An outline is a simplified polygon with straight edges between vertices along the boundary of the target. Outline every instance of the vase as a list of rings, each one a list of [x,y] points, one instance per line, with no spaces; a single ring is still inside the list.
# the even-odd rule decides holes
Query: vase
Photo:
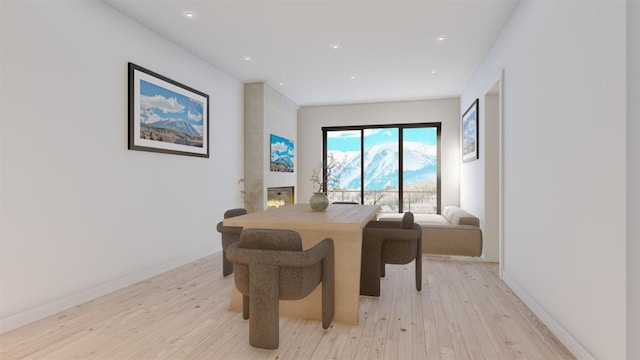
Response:
[[[325,211],[329,204],[329,202],[328,198],[326,194],[319,192],[321,193],[314,193],[310,199],[310,207],[315,211]]]

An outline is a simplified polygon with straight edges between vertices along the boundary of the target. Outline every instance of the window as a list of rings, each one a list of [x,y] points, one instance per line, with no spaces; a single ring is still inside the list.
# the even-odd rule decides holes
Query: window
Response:
[[[365,204],[376,204],[381,206],[383,212],[400,212],[411,211],[415,213],[438,213],[440,208],[440,123],[423,123],[395,125],[344,127],[323,127],[324,162],[331,165],[331,177],[327,182],[327,194],[331,202],[355,202]]]

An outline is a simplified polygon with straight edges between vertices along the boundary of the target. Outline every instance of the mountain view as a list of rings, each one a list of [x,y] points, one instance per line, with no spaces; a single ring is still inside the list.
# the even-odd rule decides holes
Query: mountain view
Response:
[[[399,169],[398,165],[399,153],[396,143],[383,143],[369,147],[365,150],[364,159],[365,168],[364,177],[364,191],[390,188],[398,188]],[[436,181],[437,170],[436,146],[427,145],[417,142],[404,142],[404,181],[405,185]],[[335,150],[330,152],[340,165],[334,173],[340,188],[355,190],[360,189],[360,153],[356,151],[346,152]]]

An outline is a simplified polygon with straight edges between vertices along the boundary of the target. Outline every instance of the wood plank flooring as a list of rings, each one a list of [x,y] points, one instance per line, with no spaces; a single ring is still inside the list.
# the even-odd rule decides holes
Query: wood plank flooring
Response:
[[[322,329],[321,322],[280,318],[280,347],[276,351],[251,348],[248,343],[248,320],[243,320],[241,314],[228,311],[233,276],[222,278],[220,254],[215,254],[23,327],[0,336],[0,359],[303,359],[574,359],[566,349],[497,276],[497,264],[484,263],[476,259],[457,257],[425,257],[423,263],[423,288],[421,293],[415,291],[413,263],[406,265],[387,265],[386,277],[381,280],[381,297],[360,297],[359,325],[355,326],[335,323],[327,330]]]

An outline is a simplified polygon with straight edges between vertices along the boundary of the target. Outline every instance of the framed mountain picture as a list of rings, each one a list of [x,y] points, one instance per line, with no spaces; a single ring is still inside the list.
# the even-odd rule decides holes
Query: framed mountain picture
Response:
[[[270,136],[270,171],[277,172],[294,172],[294,145],[292,141],[288,139],[272,134]]]
[[[202,157],[209,158],[209,96],[201,92],[132,63],[128,63],[129,79],[129,130],[128,149]]]
[[[479,149],[478,145],[479,141],[478,132],[478,116],[479,100],[476,98],[469,108],[465,112],[462,117],[462,161],[467,162],[475,160],[479,158]]]

